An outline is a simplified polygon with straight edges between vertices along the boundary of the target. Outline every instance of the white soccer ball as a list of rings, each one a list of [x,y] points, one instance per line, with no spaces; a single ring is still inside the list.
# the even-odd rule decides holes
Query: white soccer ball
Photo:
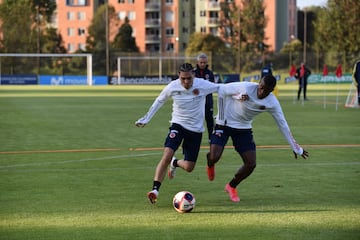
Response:
[[[191,192],[187,191],[181,191],[176,194],[173,199],[173,206],[175,210],[181,213],[187,213],[193,210],[195,206],[195,202],[196,202],[194,195]]]

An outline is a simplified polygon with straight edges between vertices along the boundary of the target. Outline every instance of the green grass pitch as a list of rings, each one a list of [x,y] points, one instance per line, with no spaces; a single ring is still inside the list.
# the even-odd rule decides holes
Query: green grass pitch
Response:
[[[241,159],[231,147],[227,148],[216,169],[216,179],[212,182],[208,182],[205,170],[205,156],[208,149],[205,137],[196,168],[191,174],[178,170],[174,180],[165,179],[156,205],[149,204],[145,194],[151,189],[155,167],[162,154],[162,146],[168,129],[171,109],[171,101],[165,104],[144,129],[136,128],[133,123],[146,112],[154,99],[164,86],[0,86],[0,239],[73,239],[80,240],[117,239],[270,239],[279,240],[327,239],[360,239],[360,109],[343,107],[351,84],[308,85],[309,102],[295,101],[296,84],[279,85],[279,99],[295,139],[310,152],[310,158],[295,160],[292,152],[269,114],[259,115],[254,122],[254,135],[257,146],[257,167],[254,173],[238,187],[241,203],[231,203],[223,189],[241,163]],[[189,190],[196,196],[196,206],[192,213],[179,214],[172,207],[172,197],[180,190]]]

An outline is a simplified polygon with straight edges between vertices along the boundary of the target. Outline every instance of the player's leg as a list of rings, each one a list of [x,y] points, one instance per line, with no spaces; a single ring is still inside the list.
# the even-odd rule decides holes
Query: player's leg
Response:
[[[192,172],[195,167],[196,163],[198,157],[202,139],[202,133],[194,132],[188,130],[184,130],[184,137],[182,146],[183,150],[184,158],[183,160],[178,160],[177,162],[177,166],[183,169],[188,172]]]
[[[152,191],[148,192],[147,196],[148,196],[149,200],[151,203],[155,203],[157,199],[157,197],[159,193],[160,187],[165,177],[167,168],[168,166],[172,161],[172,159],[176,150],[177,150],[181,143],[183,137],[181,133],[181,126],[176,124],[172,124],[170,128],[164,144],[164,150],[163,155],[156,168],[153,183]]]
[[[213,131],[214,127],[214,122],[213,105],[213,98],[212,94],[210,94],[206,96],[205,111],[205,117],[207,128],[208,138],[210,142],[211,135]]]
[[[234,176],[232,180],[229,184],[233,187],[237,187],[240,183],[242,181],[248,177],[254,170],[256,166],[256,152],[253,150],[249,150],[251,151],[248,151],[240,153],[240,155],[242,159],[244,164],[238,169]]]
[[[215,165],[220,159],[224,149],[229,137],[226,130],[226,127],[218,125],[216,125],[213,134],[211,135],[210,142],[210,150],[207,154],[207,168],[206,166],[208,178],[211,181],[213,181],[215,177]]]
[[[147,194],[149,200],[153,205],[157,200],[157,198],[159,194],[160,187],[165,177],[168,165],[170,164],[171,160],[174,155],[174,150],[168,147],[165,147],[164,150],[163,155],[156,168],[154,177],[152,190]]]
[[[244,129],[242,130],[233,130],[232,138],[234,146],[236,150],[242,158],[243,164],[236,172],[230,182],[226,184],[225,189],[229,194],[231,200],[235,202],[240,201],[236,190],[237,186],[253,172],[256,166],[256,147],[254,142],[252,133],[251,129]]]

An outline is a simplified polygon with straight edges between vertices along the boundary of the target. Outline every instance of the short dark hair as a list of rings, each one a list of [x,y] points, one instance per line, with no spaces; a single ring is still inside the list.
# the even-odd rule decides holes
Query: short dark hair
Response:
[[[267,75],[263,77],[263,80],[266,86],[272,87],[275,88],[277,80],[276,79],[273,75]]]
[[[185,63],[181,65],[179,69],[179,72],[188,72],[193,71],[193,66],[189,63]]]

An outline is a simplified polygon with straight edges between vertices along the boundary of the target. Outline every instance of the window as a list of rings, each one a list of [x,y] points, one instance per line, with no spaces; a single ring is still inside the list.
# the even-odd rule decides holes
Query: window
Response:
[[[118,0],[118,3],[125,3],[125,0]]]
[[[66,5],[69,6],[84,6],[88,5],[87,2],[87,0],[66,0]]]
[[[74,52],[75,51],[75,47],[74,44],[68,43],[70,44],[67,44],[68,53],[69,52]]]
[[[212,35],[217,36],[218,32],[217,27],[212,27],[208,30],[210,31]]]
[[[165,16],[165,21],[169,22],[173,22],[174,20],[174,13],[171,11],[166,11]]]
[[[74,20],[75,19],[75,15],[74,12],[67,12],[67,20]]]
[[[85,29],[83,28],[79,28],[78,31],[78,35],[80,36],[85,35]]]
[[[120,20],[124,20],[126,17],[126,11],[120,11],[118,14],[118,16]]]
[[[174,29],[172,28],[166,28],[165,32],[166,36],[173,36],[174,34]]]
[[[200,11],[200,16],[202,17],[206,16],[206,11]]]
[[[200,32],[205,33],[206,33],[206,27],[201,27],[200,30]]]
[[[70,36],[74,36],[74,28],[67,28],[67,35]]]
[[[78,45],[78,49],[84,51],[86,50],[86,45],[83,43],[79,43]]]
[[[78,20],[86,20],[86,13],[84,12],[78,12]]]
[[[131,10],[128,14],[128,19],[131,20],[135,20],[136,18],[136,12],[132,11]]]
[[[166,46],[166,51],[173,52],[174,50],[174,44],[172,43],[167,43]]]

